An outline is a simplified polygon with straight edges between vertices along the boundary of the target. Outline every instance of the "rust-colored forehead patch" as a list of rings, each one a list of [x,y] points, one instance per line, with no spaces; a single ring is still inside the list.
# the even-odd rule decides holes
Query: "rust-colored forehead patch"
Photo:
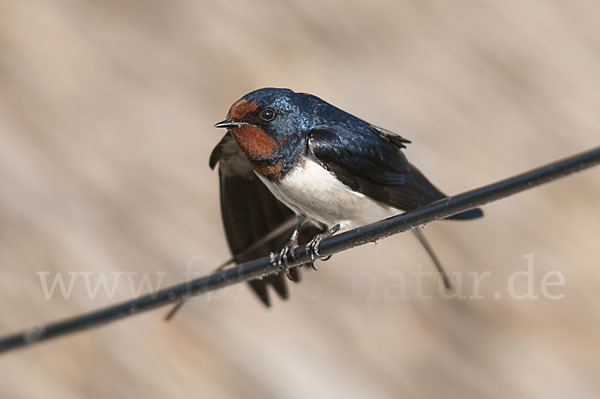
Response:
[[[255,102],[248,102],[247,100],[241,99],[234,103],[231,107],[228,113],[227,118],[233,118],[239,120],[243,118],[246,114],[255,110],[258,108],[258,104]]]

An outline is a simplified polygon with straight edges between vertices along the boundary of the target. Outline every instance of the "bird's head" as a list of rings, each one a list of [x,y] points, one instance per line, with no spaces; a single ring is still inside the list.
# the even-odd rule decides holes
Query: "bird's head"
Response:
[[[296,157],[304,139],[303,133],[309,130],[314,122],[312,118],[315,100],[322,101],[315,97],[302,93],[296,93],[289,89],[271,88],[264,88],[248,93],[233,104],[230,109],[225,120],[218,123],[214,126],[221,128],[227,128],[250,161],[256,164],[269,165],[272,171],[285,166],[281,163],[290,162],[290,158]]]

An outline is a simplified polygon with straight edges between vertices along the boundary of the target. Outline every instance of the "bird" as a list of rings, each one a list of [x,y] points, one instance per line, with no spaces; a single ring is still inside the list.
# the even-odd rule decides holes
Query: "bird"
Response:
[[[228,130],[210,154],[209,165],[213,169],[218,166],[222,220],[229,247],[233,256],[230,263],[241,263],[280,251],[279,260],[285,262],[298,245],[306,245],[314,268],[314,258],[322,258],[317,250],[322,239],[336,233],[368,224],[411,210],[446,197],[422,172],[409,162],[403,152],[409,140],[391,131],[369,123],[313,95],[284,88],[267,87],[250,92],[232,104],[225,119],[214,126]],[[288,295],[285,276],[296,283],[301,279],[298,270],[283,267],[280,273],[249,282],[251,288],[266,306],[271,306],[267,287],[272,286],[281,298],[286,299]],[[450,283],[432,249],[419,228],[412,230],[425,248],[443,277],[444,284],[449,287]],[[472,220],[483,216],[482,209],[474,208],[449,217],[454,220]]]

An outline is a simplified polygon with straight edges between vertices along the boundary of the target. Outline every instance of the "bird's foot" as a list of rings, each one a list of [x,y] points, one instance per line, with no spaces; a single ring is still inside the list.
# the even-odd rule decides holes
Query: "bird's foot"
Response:
[[[298,249],[298,239],[297,234],[293,234],[292,236],[285,246],[280,250],[279,254],[279,258],[277,264],[285,274],[289,280],[293,280],[290,272],[288,255],[289,256],[294,260],[294,252],[297,247]]]
[[[322,240],[331,236],[340,230],[341,226],[337,224],[325,232],[317,235],[306,245],[306,250],[311,260],[310,263],[313,269],[317,270],[314,264],[315,259],[319,259],[323,261],[326,261],[330,259],[332,255],[324,257],[320,254],[319,249],[320,244]]]

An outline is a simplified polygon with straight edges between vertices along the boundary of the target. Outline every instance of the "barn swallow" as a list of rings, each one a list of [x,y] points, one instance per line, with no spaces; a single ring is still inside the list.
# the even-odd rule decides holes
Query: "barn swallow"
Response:
[[[227,132],[211,153],[209,165],[212,169],[219,163],[221,207],[226,236],[235,262],[240,263],[267,255],[280,248],[283,261],[300,244],[306,245],[313,258],[319,258],[318,245],[321,239],[336,232],[358,227],[411,210],[446,197],[414,166],[408,162],[403,150],[410,141],[393,132],[376,126],[338,108],[313,95],[280,88],[262,88],[247,94],[231,106],[226,119],[216,124],[217,128],[226,128]],[[268,307],[267,285],[271,285],[283,299],[288,295],[283,272],[250,283],[252,289]],[[480,208],[474,208],[449,217],[455,220],[469,220],[484,216]],[[444,277],[438,260],[420,231],[413,230]],[[299,281],[298,269],[285,270],[292,281]]]
[[[233,258],[224,264],[241,263],[269,255],[280,248],[279,261],[285,263],[298,245],[306,245],[312,260],[319,258],[318,247],[321,239],[337,232],[367,224],[411,210],[446,197],[415,167],[409,163],[402,151],[410,141],[393,132],[368,123],[312,95],[279,88],[263,88],[247,94],[231,106],[226,119],[214,125],[229,130],[211,153],[209,164],[212,170],[219,164],[221,210],[226,236]],[[300,276],[297,268],[288,269],[284,263],[281,273],[248,282],[250,287],[266,306],[271,306],[267,286],[272,286],[281,298],[286,299],[288,294],[284,275],[298,283]],[[412,230],[440,273],[446,288],[450,288],[450,282],[433,250],[420,229]],[[480,208],[474,208],[446,218],[457,220],[469,220],[484,216]],[[169,320],[182,305],[182,300],[165,317]]]

